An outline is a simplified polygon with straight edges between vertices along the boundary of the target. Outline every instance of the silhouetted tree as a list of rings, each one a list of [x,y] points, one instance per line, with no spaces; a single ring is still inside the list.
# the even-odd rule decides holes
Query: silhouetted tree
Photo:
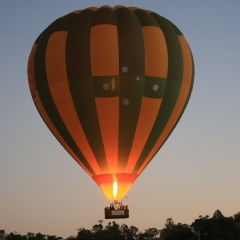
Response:
[[[70,236],[65,239],[67,240],[76,240],[76,237],[72,236]]]
[[[224,218],[224,217],[220,210],[216,210],[214,213],[212,218],[213,218],[217,219]]]
[[[208,215],[204,216],[200,215],[198,219],[195,219],[191,226],[179,223],[175,224],[172,218],[168,218],[163,229],[158,231],[156,228],[147,228],[144,233],[140,232],[137,227],[133,226],[129,227],[125,224],[119,225],[114,221],[109,223],[104,227],[101,219],[97,224],[93,225],[92,229],[90,230],[83,228],[79,228],[76,237],[72,236],[69,237],[65,240],[144,240],[155,239],[160,231],[160,239],[163,240],[240,240],[240,211],[231,217],[224,217],[220,210],[216,210],[211,219]],[[16,232],[11,232],[10,234],[6,234],[4,230],[0,230],[0,240],[62,240],[62,238],[55,235],[46,235],[39,233],[36,234],[29,232],[25,235],[21,235]]]
[[[236,222],[240,224],[240,212],[239,212],[235,214],[234,215],[233,217]]]
[[[5,230],[0,230],[0,240],[4,240],[5,238]]]
[[[79,230],[78,228],[78,233],[76,239],[79,240],[87,240],[92,239],[92,234],[90,230],[86,230],[85,228],[80,228]]]
[[[105,228],[106,235],[107,239],[111,240],[116,238],[116,239],[120,240],[123,239],[123,240],[125,239],[122,232],[121,231],[120,226],[114,221],[111,223],[110,221],[108,224]]]
[[[137,228],[133,226],[132,226],[129,228],[126,224],[122,224],[120,228],[121,231],[124,237],[124,239],[131,240],[139,239],[138,238],[138,234],[137,236],[138,230],[138,228]]]
[[[47,240],[58,240],[62,239],[62,237],[58,237],[55,235],[48,235],[47,238]]]
[[[35,236],[35,240],[46,240],[47,236],[38,232]]]
[[[218,210],[217,209],[214,213],[212,218],[201,218],[197,219],[193,222],[191,226],[192,226],[194,230],[198,235],[201,240],[239,240],[240,238],[240,229],[238,225],[237,221],[235,221],[233,217],[224,217],[220,211]]]
[[[156,229],[158,228],[147,228],[149,229],[145,230],[144,234],[147,240],[148,239],[152,239],[158,235],[160,231],[158,230]]]
[[[34,240],[35,238],[35,234],[30,232],[28,232],[27,235],[27,239],[30,240]]]
[[[161,230],[160,231],[160,240],[198,240],[198,238],[197,236],[191,229],[187,224],[180,224],[182,223],[174,224],[174,223],[171,217],[166,220],[165,226],[166,227]]]
[[[139,231],[137,227],[133,226],[132,227],[131,225],[130,230],[132,234],[134,239],[137,239],[138,233]]]
[[[5,236],[5,240],[27,240],[27,236],[23,236],[19,234],[16,232],[11,232],[10,234]]]
[[[142,240],[146,240],[146,237],[144,233],[139,233],[138,237],[140,237],[137,239]]]

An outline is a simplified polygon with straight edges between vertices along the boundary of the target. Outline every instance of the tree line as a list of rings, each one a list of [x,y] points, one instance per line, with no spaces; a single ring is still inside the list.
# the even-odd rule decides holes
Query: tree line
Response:
[[[125,224],[119,225],[114,221],[110,222],[104,227],[101,220],[90,229],[81,228],[77,229],[77,236],[70,236],[65,240],[148,240],[152,239],[167,240],[240,240],[240,212],[237,213],[230,217],[224,217],[220,210],[216,210],[211,218],[208,216],[200,216],[190,224],[174,223],[173,218],[168,218],[165,223],[165,226],[161,229],[153,228],[149,228],[142,232],[135,226],[128,226]],[[29,232],[25,235],[18,234],[17,232],[11,232],[10,234],[6,234],[4,230],[0,230],[0,240],[62,240],[62,237],[52,236],[39,233],[36,234]]]

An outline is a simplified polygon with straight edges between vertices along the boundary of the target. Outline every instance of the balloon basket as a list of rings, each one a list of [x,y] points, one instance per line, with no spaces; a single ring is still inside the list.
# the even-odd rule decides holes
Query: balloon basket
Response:
[[[105,210],[105,219],[112,219],[125,218],[129,218],[129,209],[124,209],[126,210]]]
[[[112,203],[111,203],[110,207],[105,207],[104,211],[105,213],[105,219],[112,219],[125,218],[129,218],[129,210],[127,205],[123,205],[121,202],[115,201]]]

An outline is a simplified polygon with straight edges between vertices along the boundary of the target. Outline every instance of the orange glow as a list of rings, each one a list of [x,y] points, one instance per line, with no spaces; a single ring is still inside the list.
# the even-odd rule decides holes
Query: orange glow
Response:
[[[113,182],[113,195],[116,200],[118,189],[118,183],[117,182]]]
[[[99,186],[107,198],[111,201],[117,200],[120,201],[122,200],[134,183],[138,176],[137,174],[129,173],[120,173],[115,174],[108,174],[94,175],[93,179]]]
[[[92,76],[111,76],[119,74],[119,57],[118,36],[117,27],[113,25],[109,24],[99,24],[91,27],[91,42],[90,40],[91,48],[91,57],[90,55],[91,63]]]
[[[117,188],[118,186],[116,196],[114,196],[113,189],[114,182],[110,183],[106,183],[100,184],[100,187],[103,192],[108,199],[112,202],[112,201],[117,200],[119,201],[124,198],[124,197],[133,184],[134,183],[118,183]]]

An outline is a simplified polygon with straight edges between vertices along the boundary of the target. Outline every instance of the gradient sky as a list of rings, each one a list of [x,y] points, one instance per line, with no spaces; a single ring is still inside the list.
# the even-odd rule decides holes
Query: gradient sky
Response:
[[[150,227],[163,228],[166,219],[171,216],[174,221],[189,224],[200,215],[212,215],[216,209],[220,209],[225,216],[231,216],[240,211],[240,76],[240,67],[240,0],[223,1],[215,0],[210,1],[136,0],[90,0],[86,1],[46,0],[37,1],[29,0],[0,0],[0,7],[0,192],[0,228],[7,232],[16,231],[21,234],[29,232],[69,237],[77,234],[76,229],[84,227],[89,229],[101,219],[105,226],[110,220],[104,220],[103,208],[110,203],[99,188],[62,147],[44,124],[35,107],[29,91],[27,75],[27,62],[32,45],[40,33],[55,19],[72,11],[92,6],[111,5],[137,6],[141,8],[152,10],[174,22],[184,34],[192,50],[195,63],[195,82],[191,99],[181,120],[168,140],[134,184],[123,203],[130,207],[130,219],[116,220],[117,223],[136,226],[142,231]]]

